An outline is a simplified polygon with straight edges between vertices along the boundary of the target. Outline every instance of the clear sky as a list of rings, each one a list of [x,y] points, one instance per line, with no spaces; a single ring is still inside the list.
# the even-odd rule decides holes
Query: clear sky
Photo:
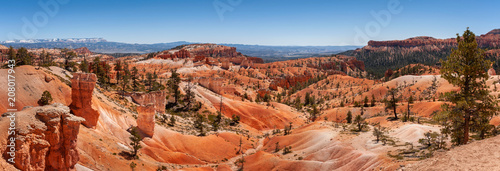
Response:
[[[461,33],[468,27],[478,35],[484,34],[493,29],[500,28],[500,1],[430,0],[348,0],[342,1],[322,0],[157,0],[8,0],[0,4],[0,40],[58,38],[86,38],[101,37],[111,41],[134,43],[155,43],[179,41],[271,45],[365,45],[368,40],[385,40],[402,39],[418,36],[430,36],[438,38],[447,38],[454,37],[456,33]]]

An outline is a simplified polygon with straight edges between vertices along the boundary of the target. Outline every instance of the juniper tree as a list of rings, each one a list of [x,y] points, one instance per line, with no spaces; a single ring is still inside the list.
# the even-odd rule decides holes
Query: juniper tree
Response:
[[[441,73],[443,78],[451,84],[460,88],[459,90],[448,94],[447,99],[452,103],[442,105],[443,113],[447,117],[451,134],[452,142],[457,145],[466,144],[469,140],[469,135],[471,130],[481,130],[489,125],[489,118],[497,114],[498,108],[497,101],[494,97],[490,95],[486,82],[488,75],[486,71],[493,63],[485,59],[484,51],[478,47],[475,34],[467,28],[461,37],[457,34],[456,40],[458,44],[458,48],[453,50],[446,60],[441,60],[442,66]]]

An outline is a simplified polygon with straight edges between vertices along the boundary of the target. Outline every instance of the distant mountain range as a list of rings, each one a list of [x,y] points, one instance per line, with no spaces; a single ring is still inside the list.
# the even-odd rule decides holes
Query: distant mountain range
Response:
[[[162,51],[173,48],[180,45],[198,43],[200,42],[190,42],[182,41],[166,43],[144,44],[134,44],[108,41],[102,38],[72,38],[70,39],[47,39],[25,40],[3,41],[0,43],[8,47],[11,46],[15,48],[25,47],[28,48],[71,48],[73,49],[83,47],[87,47],[90,51],[100,53],[146,53]],[[255,45],[233,44],[220,44],[227,46],[236,47],[238,51],[245,55],[264,58],[264,59],[277,60],[284,58],[298,58],[316,56],[321,56],[334,54],[349,50],[353,50],[362,47],[360,46],[273,46]]]

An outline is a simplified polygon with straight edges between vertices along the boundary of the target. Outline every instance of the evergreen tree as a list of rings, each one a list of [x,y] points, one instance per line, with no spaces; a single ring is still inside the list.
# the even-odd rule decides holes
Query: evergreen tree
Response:
[[[88,63],[85,57],[84,60],[80,63],[79,67],[82,72],[87,73],[89,72],[88,67]]]
[[[138,80],[139,78],[138,73],[138,69],[134,66],[132,69],[130,77],[131,78],[133,91],[138,91],[139,86],[139,82]]]
[[[129,83],[130,75],[130,70],[128,69],[128,65],[126,62],[125,65],[123,68],[123,75],[122,73],[121,77],[120,81],[121,80],[122,91],[124,94],[126,90]]]
[[[355,118],[354,123],[356,123],[358,127],[358,131],[362,131],[362,129],[365,123],[364,124],[365,120],[366,119],[361,116],[362,115],[357,115]]]
[[[352,123],[352,112],[350,111],[348,111],[346,118],[347,123]]]
[[[180,97],[180,93],[179,86],[181,85],[179,85],[181,81],[180,76],[176,71],[177,70],[171,70],[171,76],[167,84],[168,84],[169,90],[171,94],[173,94],[175,102],[173,103],[177,104]]]
[[[17,62],[16,60],[17,65],[31,65],[32,57],[32,56],[28,51],[26,48],[22,47],[19,50],[18,48],[17,55]]]
[[[391,99],[386,101],[386,109],[391,109],[392,107],[394,114],[394,119],[398,119],[396,111],[397,104],[399,101],[400,100],[396,97],[397,91],[397,89],[393,88],[391,89],[390,89],[388,93],[389,93],[390,98]]]
[[[489,118],[497,114],[498,110],[498,103],[496,99],[490,95],[486,82],[488,78],[487,69],[489,69],[492,63],[484,58],[484,50],[479,49],[477,44],[475,34],[467,28],[461,37],[457,34],[458,49],[453,49],[451,54],[446,61],[441,60],[442,66],[441,73],[443,78],[451,84],[460,88],[460,90],[455,92],[449,93],[447,99],[452,103],[442,105],[443,113],[451,122],[447,122],[451,125],[445,125],[450,128],[452,141],[455,145],[468,144],[470,130],[480,130],[489,126]]]
[[[13,60],[18,61],[17,56],[17,51],[11,46],[10,45],[8,52],[8,60]]]
[[[311,102],[310,100],[311,100],[310,94],[311,93],[307,92],[306,92],[305,97],[304,101],[305,99],[304,105],[306,106],[312,103]]]
[[[198,129],[199,133],[199,136],[204,136],[206,135],[205,130],[205,125],[203,124],[206,120],[206,119],[203,115],[199,114],[196,114],[195,116],[195,120],[193,124],[196,129]]]
[[[49,91],[44,91],[41,97],[38,102],[39,105],[42,106],[51,104],[53,100]]]
[[[371,106],[371,107],[375,106],[376,101],[374,96],[372,93]]]
[[[364,99],[364,107],[368,107],[368,103],[369,101],[367,96],[365,96]]]
[[[118,81],[121,77],[121,72],[123,71],[123,67],[120,60],[119,60],[115,63],[114,70],[115,72],[116,70],[116,75],[117,83]]]
[[[410,110],[410,104],[413,104],[414,101],[413,96],[414,95],[410,95],[409,100],[408,98],[407,109],[407,113],[403,121],[405,122],[409,120],[410,118],[411,111]]]
[[[66,70],[70,70],[71,69],[69,65],[69,61],[78,55],[73,51],[70,51],[70,50],[66,48],[60,51],[64,54],[62,55],[65,60],[64,65]]]
[[[174,116],[175,115],[171,115],[168,125],[172,127],[173,126],[175,125],[176,120]]]
[[[140,142],[142,139],[140,135],[139,134],[139,130],[138,132],[137,127],[132,127],[131,134],[132,135],[128,138],[132,141],[130,144],[131,145],[133,150],[131,154],[131,155],[134,159],[138,159],[137,153],[140,148],[142,148],[141,144],[140,146]]]

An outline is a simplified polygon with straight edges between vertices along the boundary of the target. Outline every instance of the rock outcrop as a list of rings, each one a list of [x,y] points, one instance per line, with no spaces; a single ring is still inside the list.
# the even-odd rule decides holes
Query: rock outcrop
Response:
[[[139,92],[130,94],[131,97],[134,102],[140,104],[138,105],[142,105],[153,104],[154,110],[159,113],[165,113],[166,99],[167,93],[163,91],[153,91],[155,92],[145,93]]]
[[[155,121],[155,109],[153,104],[149,104],[145,105],[137,106],[138,117],[137,120],[137,126],[142,133],[150,137],[153,137],[154,133]]]
[[[82,47],[80,48],[74,49],[75,53],[77,53],[79,55],[87,55],[94,54],[86,47]]]
[[[270,83],[269,88],[270,89],[275,91],[279,89],[277,88],[280,87],[287,89],[294,86],[298,83],[302,83],[306,82],[313,77],[312,75],[306,72],[303,75],[289,76],[274,78],[274,80]]]
[[[187,45],[179,46],[178,47],[158,53],[155,58],[167,59],[188,58],[194,57],[193,61],[196,62],[204,60],[209,57],[212,58],[228,58],[230,62],[239,65],[244,62],[247,61],[246,63],[264,63],[264,60],[262,58],[254,57],[248,57],[236,51],[236,48],[222,45],[212,44],[191,44]]]
[[[77,116],[85,118],[85,122],[82,122],[86,127],[93,128],[97,125],[99,114],[96,110],[92,108],[92,95],[94,88],[96,84],[97,78],[95,74],[87,73],[74,73],[72,80],[72,92],[71,96],[72,98],[72,102],[70,106],[71,112]]]
[[[492,76],[496,75],[496,71],[492,68],[491,67],[488,71],[488,75],[491,76]]]
[[[70,113],[70,108],[59,103],[55,103],[48,106],[29,108],[17,113],[17,135],[11,138],[16,138],[14,166],[18,169],[23,170],[73,170],[79,159],[79,154],[77,148],[76,149],[80,123],[85,120]],[[5,149],[4,158],[10,157],[9,151]]]

